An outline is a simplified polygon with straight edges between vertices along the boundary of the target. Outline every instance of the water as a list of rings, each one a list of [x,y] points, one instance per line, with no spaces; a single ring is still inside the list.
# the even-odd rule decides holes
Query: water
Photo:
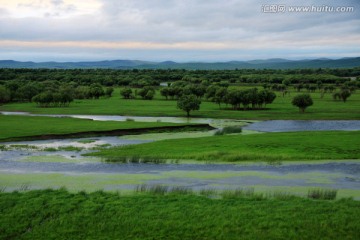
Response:
[[[272,120],[270,121],[257,122],[244,127],[243,130],[249,130],[265,132],[284,132],[305,131],[327,131],[338,130],[349,131],[360,130],[360,120]]]
[[[92,151],[97,147],[106,145],[117,146],[143,143],[158,139],[155,133],[154,139],[140,140],[130,140],[123,137],[102,137],[71,139],[12,142],[1,144],[11,148],[6,151],[0,151],[0,188],[6,187],[8,191],[19,189],[25,184],[34,189],[51,187],[56,188],[64,186],[71,190],[86,190],[90,191],[99,189],[112,190],[131,190],[140,184],[162,184],[172,186],[182,186],[197,190],[206,188],[219,189],[235,189],[241,187],[252,187],[260,191],[285,191],[305,195],[308,189],[313,187],[339,189],[339,195],[345,197],[352,196],[360,200],[360,163],[356,161],[336,161],[286,162],[278,164],[257,163],[235,164],[198,164],[186,162],[179,164],[123,164],[102,162],[99,158],[85,157],[81,155]],[[270,132],[324,130],[360,130],[360,121],[286,121],[278,120],[253,123],[243,129]],[[89,115],[48,115],[23,113],[19,112],[15,113],[1,112],[6,115],[12,114],[38,116],[85,118],[100,121],[125,121],[130,118],[136,121],[151,122],[158,121],[180,123],[206,123],[219,128],[230,125],[245,125],[246,121],[236,120],[203,118],[199,119],[193,119],[170,117],[97,116]],[[59,151],[47,152],[45,148],[65,148]],[[66,150],[67,147],[76,147],[80,150]],[[10,147],[13,145],[24,145],[22,148]]]

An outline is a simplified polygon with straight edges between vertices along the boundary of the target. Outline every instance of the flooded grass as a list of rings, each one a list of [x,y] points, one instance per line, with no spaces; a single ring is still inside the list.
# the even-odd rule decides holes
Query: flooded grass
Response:
[[[308,192],[308,198],[315,199],[328,200],[332,200],[336,199],[337,194],[338,190],[330,189],[310,189]]]
[[[93,143],[97,141],[97,139],[84,139],[76,141],[79,143],[86,144]]]
[[[163,159],[158,159],[147,157],[141,157],[134,156],[130,157],[116,157],[104,158],[102,159],[106,162],[109,162],[124,163],[124,164],[129,163],[133,163],[137,164],[143,163],[162,164],[164,164],[168,162],[167,160]]]
[[[231,134],[240,133],[242,132],[242,127],[240,126],[229,126],[225,127],[216,131],[214,134],[215,136]]]

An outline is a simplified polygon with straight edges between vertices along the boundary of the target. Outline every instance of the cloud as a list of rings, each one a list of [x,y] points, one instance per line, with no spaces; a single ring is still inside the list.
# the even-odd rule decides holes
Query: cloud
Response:
[[[265,0],[230,0],[225,2],[218,0],[151,0],[93,0],[84,5],[84,1],[59,0],[36,0],[32,1],[20,1],[19,5],[23,15],[14,15],[14,5],[4,5],[4,13],[9,12],[0,18],[0,49],[10,48],[9,41],[13,52],[18,47],[19,51],[26,52],[35,49],[47,50],[49,54],[67,49],[81,48],[98,53],[98,49],[127,50],[135,51],[155,54],[165,56],[166,51],[176,52],[189,50],[189,59],[195,56],[217,56],[222,58],[233,57],[234,53],[254,51],[259,49],[272,55],[277,51],[280,57],[285,57],[289,54],[298,55],[310,54],[309,49],[334,49],[340,56],[343,49],[343,56],[349,53],[349,48],[353,48],[356,54],[360,54],[358,46],[360,34],[359,2],[352,0],[337,1],[333,0],[306,0],[302,1],[288,0],[275,1]],[[355,11],[347,13],[262,13],[262,5],[281,2],[287,6],[296,5],[308,6],[312,5],[321,6],[325,4],[333,6],[354,6]],[[174,59],[177,55],[167,54]],[[40,14],[35,15],[32,11]]]

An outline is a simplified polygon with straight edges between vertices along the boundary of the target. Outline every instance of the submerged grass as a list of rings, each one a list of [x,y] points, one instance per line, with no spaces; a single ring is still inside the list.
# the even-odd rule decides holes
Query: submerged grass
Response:
[[[261,160],[274,164],[281,164],[281,161],[294,160],[307,160],[360,159],[360,131],[324,131],[322,132],[300,132],[278,133],[272,133],[249,135],[235,135],[215,136],[192,139],[178,139],[166,140],[136,145],[115,147],[88,154],[90,155],[102,157],[115,162],[119,159],[136,157],[137,158],[162,159],[190,159],[206,161],[224,161],[229,162]]]
[[[328,200],[332,200],[336,199],[337,194],[337,190],[331,189],[310,189],[308,192],[308,198],[317,199]]]
[[[360,202],[349,199],[334,201],[329,201],[294,198],[285,200],[264,198],[259,199],[236,197],[216,199],[190,194],[152,194],[146,193],[127,196],[101,191],[90,193],[83,192],[75,193],[69,193],[64,189],[52,190],[0,193],[0,239],[154,239],[224,239],[228,240],[237,239],[304,239],[359,239],[360,227]],[[158,188],[154,192],[161,193],[164,189]]]
[[[240,126],[228,126],[226,127],[225,127],[216,131],[214,134],[215,135],[224,135],[237,133],[241,133],[242,131],[242,127]]]

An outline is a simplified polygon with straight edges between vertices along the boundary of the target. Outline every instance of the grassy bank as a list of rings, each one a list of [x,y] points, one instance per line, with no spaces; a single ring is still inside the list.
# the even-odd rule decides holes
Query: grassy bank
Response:
[[[83,192],[71,194],[63,190],[38,191],[5,193],[0,193],[0,239],[183,239],[299,239],[360,239],[360,202],[349,200],[332,201],[291,198],[284,200],[280,198],[269,199],[246,197],[233,197],[229,196],[223,199],[211,199],[206,197],[189,194],[171,194],[167,195],[143,194],[128,196],[121,196],[111,193],[97,192],[89,194]]]
[[[138,122],[128,121],[124,122],[112,121],[96,121],[84,119],[62,118],[42,117],[20,116],[12,116],[0,115],[0,141],[3,141],[16,138],[22,139],[20,138],[35,136],[52,134],[57,135],[86,132],[121,130],[136,129],[144,129],[161,127],[184,126],[189,124],[164,123],[160,122]]]
[[[227,110],[225,105],[222,105],[222,109],[215,103],[203,101],[199,111],[194,111],[191,115],[195,117],[227,118],[269,120],[270,119],[329,119],[360,119],[360,93],[353,93],[346,103],[333,100],[331,94],[326,94],[322,99],[319,92],[311,93],[312,97],[314,101],[314,105],[308,108],[305,114],[300,114],[298,109],[291,104],[291,100],[298,93],[292,92],[290,96],[282,97],[279,92],[278,96],[273,103],[267,106],[268,110],[235,111],[230,109],[229,105]],[[36,113],[57,114],[84,114],[107,115],[149,116],[179,116],[184,117],[185,113],[177,109],[175,100],[166,100],[157,93],[155,99],[150,101],[137,99],[131,100],[120,98],[119,89],[115,90],[113,97],[96,100],[77,100],[68,107],[64,108],[38,108],[35,103],[17,103],[0,106],[0,111],[24,111]]]
[[[216,136],[193,139],[177,139],[154,142],[144,144],[112,148],[91,154],[93,155],[103,157],[113,161],[119,161],[127,157],[161,159],[192,159],[210,161],[233,161],[258,160],[266,161],[326,159],[356,159],[360,158],[360,131],[345,132],[339,131],[332,131],[328,132],[302,132],[280,133],[271,133],[251,135],[240,135]]]

